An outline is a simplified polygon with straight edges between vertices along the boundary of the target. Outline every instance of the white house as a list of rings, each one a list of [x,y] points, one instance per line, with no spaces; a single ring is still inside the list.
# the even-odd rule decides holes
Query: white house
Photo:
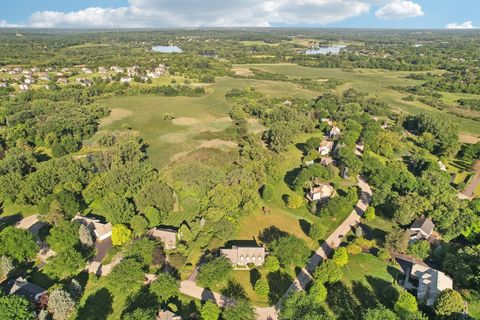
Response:
[[[220,253],[228,259],[230,260],[233,265],[241,266],[245,266],[251,263],[257,266],[263,265],[265,258],[266,254],[264,246],[233,246],[229,249],[226,248],[220,249]]]
[[[130,83],[132,80],[132,78],[130,77],[121,77],[120,82],[123,83]]]
[[[25,83],[23,83],[19,85],[20,90],[22,91],[26,91],[30,89],[30,88],[29,84]]]
[[[337,126],[333,126],[329,132],[329,138],[332,139],[338,136],[339,134],[340,136],[341,131]]]
[[[318,149],[318,151],[320,154],[320,155],[324,156],[328,155],[332,151],[334,144],[334,142],[326,140],[322,141]]]
[[[333,195],[334,191],[334,189],[330,184],[324,183],[319,183],[311,188],[307,195],[307,199],[310,201],[323,201],[329,198]]]
[[[90,218],[84,216],[78,215],[77,215],[71,220],[73,221],[77,221],[80,223],[85,225],[90,228],[94,232],[97,241],[102,241],[112,236],[112,225],[110,222],[106,223],[101,223],[98,219]]]

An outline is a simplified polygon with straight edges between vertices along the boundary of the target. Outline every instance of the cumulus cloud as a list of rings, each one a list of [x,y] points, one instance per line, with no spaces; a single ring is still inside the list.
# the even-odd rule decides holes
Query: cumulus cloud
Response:
[[[116,8],[106,8],[94,7],[72,12],[42,11],[32,14],[28,22],[31,27],[139,27],[196,27],[213,26],[217,27],[250,26],[257,26],[266,27],[277,24],[324,25],[368,13],[371,7],[378,0],[233,0],[129,0],[127,6]]]
[[[462,23],[451,23],[446,25],[446,28],[449,29],[475,29],[479,28],[474,26],[472,21],[466,21]]]
[[[414,17],[423,16],[424,14],[420,5],[411,1],[403,1],[397,0],[387,4],[376,11],[375,15],[379,18],[388,20],[397,19],[402,19]]]
[[[0,28],[5,28],[18,27],[21,25],[9,23],[5,20],[0,20]]]

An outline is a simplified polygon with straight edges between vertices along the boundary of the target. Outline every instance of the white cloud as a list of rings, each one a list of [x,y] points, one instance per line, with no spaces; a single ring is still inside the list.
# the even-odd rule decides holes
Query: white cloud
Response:
[[[451,23],[446,25],[446,28],[449,29],[475,29],[479,28],[474,26],[472,21],[466,21],[462,23]]]
[[[372,4],[379,0],[129,0],[127,6],[116,8],[104,8],[94,7],[72,12],[42,11],[32,14],[27,24],[32,27],[150,27],[200,27],[209,26],[222,27],[245,26],[268,26],[280,24],[324,25],[368,13]]]
[[[388,20],[397,19],[402,19],[414,17],[423,16],[424,14],[420,5],[411,1],[405,1],[397,0],[387,4],[376,11],[375,15],[379,18]]]
[[[9,23],[5,20],[0,20],[0,28],[5,28],[18,27],[21,26],[17,24],[13,24]]]

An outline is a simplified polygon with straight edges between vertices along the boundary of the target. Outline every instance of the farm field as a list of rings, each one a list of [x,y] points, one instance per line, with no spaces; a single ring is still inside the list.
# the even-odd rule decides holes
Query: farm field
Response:
[[[110,116],[104,119],[96,136],[90,139],[90,143],[102,135],[102,130],[116,130],[126,126],[138,131],[149,146],[149,162],[158,168],[163,167],[171,161],[191,151],[201,147],[231,148],[236,146],[230,141],[224,141],[220,139],[213,139],[209,140],[196,137],[200,134],[208,132],[220,132],[229,127],[231,121],[228,114],[230,108],[225,97],[225,93],[232,88],[242,89],[246,87],[253,86],[267,96],[283,96],[294,91],[294,96],[305,97],[315,97],[314,92],[300,88],[295,84],[287,82],[264,81],[248,79],[218,78],[215,84],[207,86],[207,95],[200,97],[159,97],[151,95],[109,98],[99,101],[112,110]],[[167,115],[171,115],[176,119],[170,120],[163,119]],[[252,129],[259,127],[252,123]]]
[[[404,101],[400,99],[406,95],[388,87],[393,86],[406,86],[420,84],[422,81],[404,78],[412,72],[379,70],[373,69],[356,69],[352,71],[345,71],[340,69],[330,68],[314,68],[301,66],[293,64],[252,64],[250,65],[240,65],[244,68],[254,68],[273,73],[283,74],[292,77],[306,77],[341,80],[343,84],[337,88],[336,92],[341,92],[349,88],[354,88],[367,93],[371,96],[389,103],[394,108],[412,114],[416,114],[421,112],[436,113],[448,118],[454,123],[457,123],[462,133],[475,136],[480,136],[480,123],[476,121],[455,116],[444,111],[436,109],[418,101]],[[446,95],[446,101],[459,99],[464,95]]]

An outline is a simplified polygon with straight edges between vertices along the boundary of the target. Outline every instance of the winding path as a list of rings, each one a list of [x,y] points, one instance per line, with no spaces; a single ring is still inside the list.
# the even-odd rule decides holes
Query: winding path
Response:
[[[314,270],[322,261],[326,259],[332,250],[340,245],[343,239],[350,230],[359,223],[361,217],[367,208],[372,196],[372,191],[369,185],[363,179],[358,178],[358,186],[361,190],[361,196],[356,206],[351,213],[343,222],[325,241],[310,258],[306,266],[297,274],[296,278],[292,283],[284,295],[284,297],[293,291],[300,290],[304,290],[312,279],[311,274]],[[228,298],[222,295],[200,287],[196,285],[194,281],[189,280],[181,281],[180,292],[186,295],[199,299],[203,301],[210,300],[223,307],[229,303]],[[277,311],[279,308],[279,303],[275,306],[267,307],[256,307],[257,320],[277,320]]]

